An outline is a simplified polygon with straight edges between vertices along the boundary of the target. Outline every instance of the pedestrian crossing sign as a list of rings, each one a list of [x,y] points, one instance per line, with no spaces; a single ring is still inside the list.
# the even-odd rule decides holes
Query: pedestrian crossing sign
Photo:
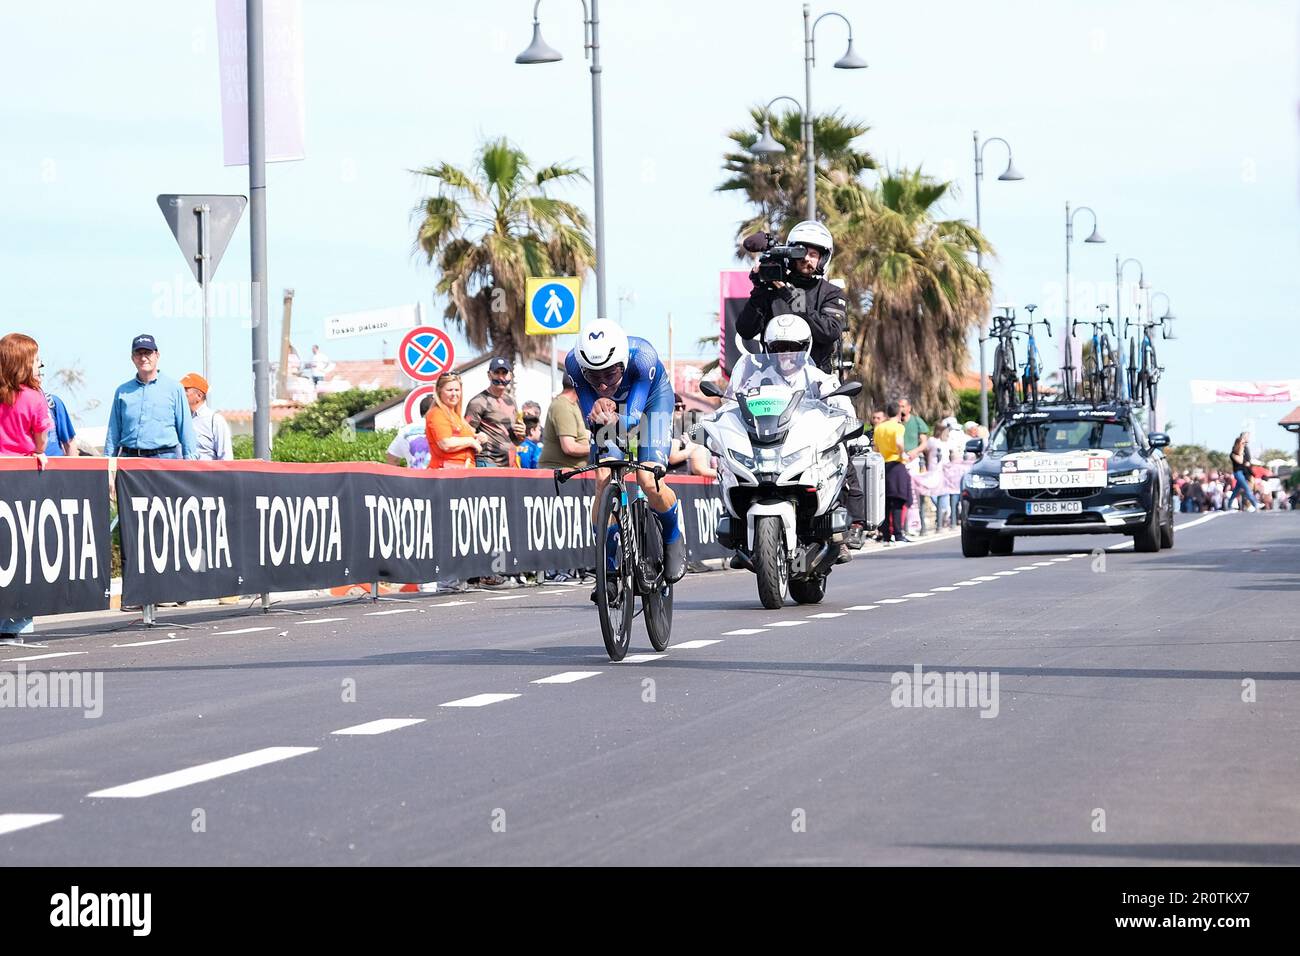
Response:
[[[580,329],[580,311],[581,277],[528,277],[526,281],[526,333],[530,335],[551,335],[565,333],[577,333]]]

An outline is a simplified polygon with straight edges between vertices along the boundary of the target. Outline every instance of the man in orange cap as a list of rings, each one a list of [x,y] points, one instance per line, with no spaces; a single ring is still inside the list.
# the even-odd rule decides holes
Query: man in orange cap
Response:
[[[207,380],[197,373],[191,372],[181,379],[191,413],[196,440],[197,459],[202,460],[234,460],[230,428],[224,417],[210,408],[206,401],[209,388]]]

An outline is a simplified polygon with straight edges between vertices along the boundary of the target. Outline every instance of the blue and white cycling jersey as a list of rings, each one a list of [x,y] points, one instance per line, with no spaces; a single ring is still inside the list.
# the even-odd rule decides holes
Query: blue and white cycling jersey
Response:
[[[653,461],[666,466],[670,447],[675,396],[671,381],[652,344],[643,337],[628,336],[629,353],[624,374],[618,388],[612,398],[618,404],[623,427],[628,434],[639,426],[638,461]],[[584,419],[589,417],[598,395],[582,374],[582,367],[575,351],[569,351],[564,368],[575,383],[579,403]],[[596,434],[593,430],[593,454],[595,450]]]

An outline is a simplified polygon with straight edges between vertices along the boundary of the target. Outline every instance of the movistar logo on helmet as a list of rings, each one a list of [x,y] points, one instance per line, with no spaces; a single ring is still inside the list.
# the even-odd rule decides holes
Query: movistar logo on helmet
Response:
[[[600,339],[604,337],[604,331],[595,331],[588,334],[589,340],[595,340]]]

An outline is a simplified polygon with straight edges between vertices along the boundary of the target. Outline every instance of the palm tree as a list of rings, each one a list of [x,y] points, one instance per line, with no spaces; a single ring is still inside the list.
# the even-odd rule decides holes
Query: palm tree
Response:
[[[412,171],[436,182],[437,193],[422,200],[411,213],[417,225],[413,252],[436,264],[441,275],[435,289],[450,298],[444,316],[464,330],[470,345],[507,356],[536,354],[538,337],[525,335],[525,281],[528,276],[581,275],[592,267],[595,259],[586,215],[574,204],[547,195],[546,185],[587,179],[580,169],[555,164],[535,171],[526,155],[504,138],[484,142],[469,171],[444,162]]]
[[[806,216],[806,167],[801,132],[802,116],[799,111],[790,111],[772,119],[772,135],[787,151],[772,158],[759,158],[750,151],[761,135],[764,116],[763,109],[755,108],[751,112],[754,128],[733,129],[726,134],[738,147],[724,155],[724,169],[732,175],[715,190],[743,192],[747,201],[757,207],[757,213],[740,224],[737,233],[738,239],[760,230],[783,233]],[[865,124],[832,113],[813,117],[814,139],[817,163],[819,218],[825,218],[833,212],[827,189],[844,185],[864,170],[875,168],[875,162],[868,152],[853,147],[853,142],[869,130]],[[737,258],[744,258],[745,253],[738,251]]]
[[[935,411],[957,407],[948,377],[965,373],[968,358],[967,337],[987,307],[991,286],[987,273],[976,266],[970,256],[978,251],[991,256],[992,250],[984,236],[966,221],[938,219],[938,204],[952,185],[923,175],[919,170],[904,170],[884,174],[877,188],[869,189],[856,180],[843,184],[829,199],[840,220],[831,225],[837,241],[835,267],[846,279],[852,302],[856,294],[871,303],[869,311],[858,317],[851,328],[866,399],[877,406],[905,394],[920,408]]]

